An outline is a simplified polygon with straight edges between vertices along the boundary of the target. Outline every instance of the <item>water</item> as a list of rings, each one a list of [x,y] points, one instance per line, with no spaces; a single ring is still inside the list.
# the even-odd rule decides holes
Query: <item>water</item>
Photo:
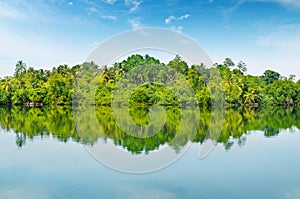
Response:
[[[15,107],[11,109],[1,108],[0,149],[0,198],[290,198],[295,199],[300,198],[300,143],[299,118],[300,114],[299,110],[271,109],[256,110],[252,109],[242,110],[228,110],[223,130],[217,145],[208,157],[202,159],[198,158],[200,147],[202,140],[200,129],[191,148],[180,159],[170,166],[158,171],[146,174],[130,174],[116,171],[99,163],[88,153],[85,146],[95,143],[95,135],[82,140],[76,132],[72,110],[68,108],[58,108],[28,109]],[[114,144],[135,157],[145,153],[145,148],[137,147],[130,147],[127,141],[134,139],[123,135],[114,127],[109,108],[105,107],[97,110],[100,126],[106,127],[105,134],[97,135],[100,140],[113,140]],[[149,153],[168,145],[168,139],[162,137],[159,146],[146,148]],[[209,111],[203,111],[199,127],[207,128],[204,123],[210,120]],[[136,113],[138,118],[133,115],[134,120],[141,123],[146,121],[137,120],[145,112]],[[172,126],[162,131],[171,136]],[[179,146],[172,146],[175,154]],[[174,115],[173,120],[175,124],[177,120]],[[122,137],[123,142],[119,142]]]

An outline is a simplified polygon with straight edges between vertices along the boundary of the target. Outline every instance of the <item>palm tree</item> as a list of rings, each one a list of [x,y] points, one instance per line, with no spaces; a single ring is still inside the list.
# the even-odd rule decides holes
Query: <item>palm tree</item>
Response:
[[[24,61],[20,60],[19,60],[16,65],[14,76],[17,77],[19,77],[23,75],[26,71],[26,64],[22,62]]]
[[[257,88],[258,89],[252,88],[250,88],[248,92],[244,94],[244,103],[247,104],[257,103],[261,97],[259,93],[259,89]]]
[[[3,79],[1,83],[1,88],[5,90],[5,91],[12,92],[12,86],[13,88],[12,84],[11,77],[7,77]]]

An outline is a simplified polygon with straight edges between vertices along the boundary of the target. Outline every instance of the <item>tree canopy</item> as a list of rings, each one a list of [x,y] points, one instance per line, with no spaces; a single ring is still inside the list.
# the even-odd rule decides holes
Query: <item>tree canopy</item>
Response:
[[[214,68],[207,68],[203,63],[195,64],[190,66],[179,56],[177,56],[167,64],[162,63],[157,59],[148,55],[132,55],[125,60],[103,68],[102,69],[93,63],[85,63],[70,67],[66,65],[61,65],[50,70],[36,69],[29,67],[21,60],[17,62],[14,75],[0,79],[0,105],[7,105],[71,105],[74,98],[75,84],[82,80],[82,76],[89,77],[83,82],[79,82],[83,85],[82,90],[87,89],[89,84],[94,83],[94,91],[86,90],[87,93],[95,93],[93,104],[100,105],[111,105],[114,92],[117,89],[122,89],[123,95],[131,95],[129,104],[142,105],[150,105],[154,104],[169,105],[178,105],[183,103],[187,104],[191,101],[190,96],[188,91],[183,89],[187,83],[193,89],[197,104],[201,106],[211,106],[213,100],[209,86],[212,78],[213,70],[217,70],[221,76],[220,84],[216,82],[215,87],[224,90],[226,94],[225,100],[227,105],[232,106],[270,105],[275,106],[291,106],[300,104],[300,81],[294,82],[295,76],[291,74],[289,78],[282,77],[278,72],[270,70],[265,71],[262,76],[254,76],[247,74],[247,65],[241,61],[236,65],[230,58],[226,58],[224,62],[220,64],[216,63]],[[123,80],[124,88],[121,88],[118,83]],[[129,73],[132,72],[130,79],[126,79]],[[144,71],[139,70],[143,66]],[[81,97],[84,97],[84,91]],[[84,73],[81,71],[89,71]],[[120,101],[120,104],[125,103]]]

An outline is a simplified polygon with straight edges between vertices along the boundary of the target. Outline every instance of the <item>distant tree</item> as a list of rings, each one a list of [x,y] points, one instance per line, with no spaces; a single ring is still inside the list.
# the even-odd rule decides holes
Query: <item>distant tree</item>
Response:
[[[176,57],[168,63],[168,66],[182,74],[186,76],[187,76],[188,72],[188,66],[186,62],[182,60],[180,56],[178,55],[176,55]]]
[[[290,82],[291,81],[295,81],[296,75],[291,74],[289,77]]]
[[[225,58],[225,61],[222,63],[228,68],[235,66],[234,61],[233,63],[232,59],[228,58]]]
[[[270,70],[266,70],[264,73],[263,78],[267,84],[267,85],[271,84],[277,80],[279,80],[280,76],[280,74],[274,71]]]
[[[244,62],[240,61],[237,66],[238,70],[242,72],[242,73],[246,73],[247,71],[247,66]]]
[[[14,76],[18,78],[19,77],[23,75],[26,71],[26,64],[22,62],[24,61],[20,60],[19,60],[16,65]]]

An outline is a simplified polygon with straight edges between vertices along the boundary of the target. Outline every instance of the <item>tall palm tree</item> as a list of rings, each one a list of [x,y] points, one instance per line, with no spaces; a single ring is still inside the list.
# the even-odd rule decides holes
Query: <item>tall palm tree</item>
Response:
[[[19,60],[16,65],[15,72],[15,74],[14,72],[15,77],[19,77],[23,75],[26,71],[26,64],[22,62],[24,61],[20,60]]]

